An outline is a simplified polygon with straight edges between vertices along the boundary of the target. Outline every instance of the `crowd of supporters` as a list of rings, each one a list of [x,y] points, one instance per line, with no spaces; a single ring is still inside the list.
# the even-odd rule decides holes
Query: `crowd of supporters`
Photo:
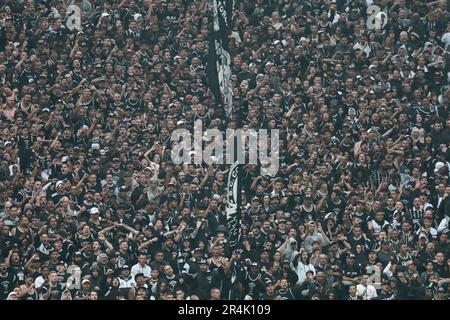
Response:
[[[212,0],[0,0],[0,300],[78,300],[113,299],[142,300],[198,299],[405,300],[443,300],[449,298],[450,144],[450,87],[450,30],[448,1],[392,0],[236,0],[229,39],[233,93],[233,117],[228,118],[222,105],[217,105],[207,82],[208,36],[212,29]],[[178,128],[192,129],[198,119],[207,128],[277,129],[280,133],[279,170],[275,176],[260,175],[260,165],[244,165],[242,174],[241,243],[238,249],[230,250],[225,212],[228,164],[173,164],[171,133]],[[76,28],[69,5],[80,7],[80,28]],[[384,12],[383,19],[374,19],[369,6],[376,5]]]

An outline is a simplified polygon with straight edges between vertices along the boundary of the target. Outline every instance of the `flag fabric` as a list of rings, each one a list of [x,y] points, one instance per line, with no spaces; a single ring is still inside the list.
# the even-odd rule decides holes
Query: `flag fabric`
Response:
[[[228,237],[231,250],[233,250],[239,247],[241,230],[240,226],[241,224],[241,191],[240,170],[240,166],[237,160],[230,169],[227,184],[227,202],[226,211],[227,223]]]
[[[231,57],[229,53],[229,33],[231,26],[234,2],[234,0],[213,0],[213,29],[209,36],[209,42],[207,68],[207,76],[209,86],[215,97],[216,103],[224,108],[229,116],[231,116],[232,108],[232,94],[231,71]]]

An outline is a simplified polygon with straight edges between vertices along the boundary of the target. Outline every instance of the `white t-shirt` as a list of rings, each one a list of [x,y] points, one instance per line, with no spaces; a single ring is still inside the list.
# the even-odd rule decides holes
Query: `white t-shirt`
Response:
[[[136,285],[136,284],[133,278],[131,277],[128,279],[127,280],[122,278],[123,277],[119,277],[119,287],[120,289],[127,288],[135,287]]]
[[[444,44],[445,42],[445,49],[447,50],[450,45],[450,32],[446,32],[442,37],[441,40]]]
[[[367,287],[361,284],[358,284],[357,287],[357,295],[363,299],[364,300],[372,300],[377,297],[377,293],[375,287],[369,284],[368,283]]]
[[[139,273],[143,273],[144,275],[144,277],[149,278],[151,277],[151,272],[152,270],[150,266],[146,265],[145,264],[143,268],[138,262],[137,264],[133,265],[131,269],[131,275],[134,280],[135,275]]]

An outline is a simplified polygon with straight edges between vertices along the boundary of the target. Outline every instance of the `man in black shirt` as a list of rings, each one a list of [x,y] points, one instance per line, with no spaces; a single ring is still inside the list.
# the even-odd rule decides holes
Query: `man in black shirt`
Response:
[[[352,252],[347,254],[346,262],[342,267],[342,277],[344,285],[346,285],[357,284],[359,280],[359,276],[361,275],[361,269],[360,265],[355,262],[355,256]]]
[[[195,274],[194,275],[195,284],[193,288],[197,294],[196,294],[199,298],[204,300],[209,298],[210,290],[214,287],[218,287],[218,285],[224,276],[224,270],[222,266],[216,271],[213,272],[209,270],[208,264],[206,260],[202,259],[199,262],[200,272]]]
[[[8,295],[14,288],[16,284],[16,277],[13,273],[9,272],[8,271],[7,262],[3,260],[0,264],[0,300],[5,300]]]
[[[445,256],[443,252],[437,252],[436,255],[435,270],[440,279],[439,281],[439,285],[446,283],[448,284],[450,282],[450,278],[449,267],[450,258],[445,259]]]

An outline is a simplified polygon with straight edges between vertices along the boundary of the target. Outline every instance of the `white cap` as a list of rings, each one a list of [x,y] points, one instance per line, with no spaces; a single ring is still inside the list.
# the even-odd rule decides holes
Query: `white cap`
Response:
[[[393,185],[392,184],[388,186],[388,190],[390,191],[394,191],[398,189]]]
[[[9,293],[7,297],[7,299],[14,295],[17,297],[19,295],[15,292],[13,291]]]
[[[56,182],[56,187],[57,189],[60,185],[64,183],[64,182],[60,180]]]
[[[98,214],[99,212],[98,208],[96,207],[92,207],[90,210],[90,214]]]
[[[442,162],[437,162],[435,165],[435,167],[434,172],[437,173],[441,168],[445,167],[445,164]]]
[[[101,18],[109,16],[109,13],[104,12],[101,14]]]

